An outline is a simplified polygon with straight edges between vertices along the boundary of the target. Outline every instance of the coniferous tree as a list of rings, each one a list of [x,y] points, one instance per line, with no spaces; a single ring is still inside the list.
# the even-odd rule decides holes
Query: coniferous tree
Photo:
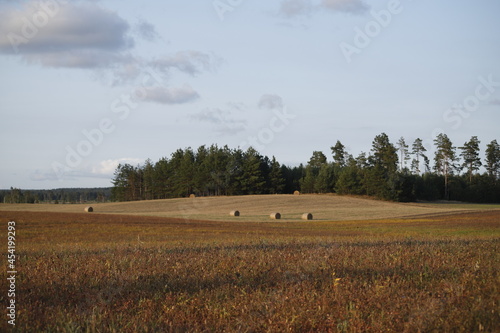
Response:
[[[434,167],[436,171],[444,176],[444,196],[446,200],[449,200],[449,179],[453,172],[456,167],[454,163],[457,159],[455,153],[456,149],[446,134],[440,133],[434,141],[436,148],[435,156],[434,159],[435,163]]]
[[[134,169],[133,165],[127,164],[119,164],[115,170],[114,177],[112,181],[113,185],[112,194],[114,200],[121,201],[127,201],[134,200],[133,190]]]
[[[412,156],[413,154],[414,158],[412,161],[412,171],[419,176],[421,171],[420,168],[421,163],[420,158],[422,158],[424,162],[425,170],[428,171],[429,169],[429,160],[427,156],[425,155],[426,149],[423,145],[423,141],[419,138],[417,138],[414,142],[412,146]]]
[[[317,176],[314,187],[314,191],[318,193],[328,193],[333,192],[334,188],[334,170],[335,166],[333,163],[329,164],[330,163],[326,163],[321,166]]]
[[[302,192],[307,193],[312,193],[316,192],[316,180],[323,165],[327,164],[327,159],[325,155],[320,151],[314,151],[313,154],[308,163],[305,170],[305,174],[300,184]]]
[[[263,178],[261,166],[262,160],[261,156],[254,148],[250,147],[244,154],[243,167],[242,188],[244,194],[263,194],[266,183],[265,179]]]
[[[210,177],[210,170],[208,164],[208,157],[209,153],[205,145],[201,145],[197,150],[195,157],[195,169],[196,171],[194,175],[194,184],[195,194],[199,196],[200,195],[208,195],[209,191],[207,184]]]
[[[381,167],[384,171],[386,176],[390,174],[395,172],[397,169],[398,158],[396,149],[392,143],[390,143],[389,137],[384,133],[376,136],[372,143],[372,154],[369,159],[372,165]]]
[[[269,176],[270,187],[270,191],[269,192],[273,194],[279,194],[283,193],[284,187],[284,181],[283,174],[280,163],[276,161],[278,160],[273,156],[272,158]]]
[[[486,169],[489,175],[496,180],[500,177],[500,146],[497,142],[497,140],[493,140],[490,144],[487,145],[486,154]]]
[[[364,188],[362,182],[363,177],[362,172],[360,165],[366,163],[366,161],[359,163],[358,161],[349,155],[346,161],[346,166],[342,170],[335,185],[335,191],[340,194],[344,194],[359,195],[365,194]],[[364,154],[363,157],[366,160],[366,156]]]
[[[401,137],[397,143],[397,148],[399,152],[400,156],[400,171],[404,171],[406,169],[407,171],[406,164],[409,159],[410,159],[408,147],[409,149],[409,147],[406,143],[404,137]]]
[[[145,200],[150,200],[155,198],[154,188],[155,176],[154,171],[154,167],[152,161],[149,159],[147,159],[142,169],[143,169],[143,176],[144,180],[143,185],[144,189],[143,191]]]
[[[477,137],[478,136],[473,136],[468,142],[464,143],[464,146],[458,148],[463,152],[459,153],[463,160],[462,168],[466,168],[469,180],[469,183],[472,183],[472,177],[474,172],[478,170],[482,164],[479,155],[480,148],[479,147],[480,142]]]
[[[155,177],[154,175],[155,180],[154,185],[155,197],[159,199],[164,199],[169,198],[173,196],[173,182],[171,169],[171,165],[167,158],[162,158],[157,162],[155,164],[154,169]]]
[[[236,149],[230,154],[228,162],[226,166],[226,175],[227,179],[228,187],[227,191],[228,195],[238,195],[243,194],[242,188],[242,184],[244,181],[244,170],[243,166],[244,162],[244,152],[240,149]]]
[[[334,163],[339,167],[341,168],[345,166],[347,159],[348,155],[345,149],[345,147],[338,139],[334,147],[333,145],[331,148]]]

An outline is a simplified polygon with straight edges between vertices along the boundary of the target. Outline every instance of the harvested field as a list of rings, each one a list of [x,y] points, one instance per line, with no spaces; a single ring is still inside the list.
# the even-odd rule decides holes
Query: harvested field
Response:
[[[422,217],[330,222],[325,221],[269,222],[265,223],[212,221],[109,214],[0,211],[0,222],[16,221],[19,311],[16,328],[24,332],[55,331],[70,332],[103,331],[135,332],[140,331],[224,331],[233,332],[266,331],[400,332],[407,331],[498,331],[500,327],[499,303],[500,231],[500,211],[486,211]],[[0,295],[7,295],[6,284],[1,284]],[[0,322],[0,331],[6,331],[6,320]],[[6,281],[6,271],[2,270],[0,279]]]
[[[95,212],[107,214],[118,214],[182,218],[203,220],[234,221],[234,219],[227,214],[237,207],[241,215],[238,221],[255,222],[268,222],[270,212],[280,212],[283,216],[281,221],[301,221],[301,217],[304,212],[311,212],[317,221],[365,220],[409,217],[417,215],[440,214],[449,214],[455,212],[482,210],[500,209],[500,205],[451,203],[453,204],[431,203],[398,203],[346,196],[328,195],[255,195],[254,196],[204,197],[113,203],[92,204]],[[87,205],[83,204],[0,204],[0,210],[35,211],[77,213],[82,212]]]

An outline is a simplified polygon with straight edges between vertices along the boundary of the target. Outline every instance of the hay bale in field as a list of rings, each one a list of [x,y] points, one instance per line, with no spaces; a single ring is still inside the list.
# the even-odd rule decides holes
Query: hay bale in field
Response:
[[[85,212],[90,213],[88,212],[93,212],[93,207],[89,206],[90,207],[86,207],[85,210],[84,208]]]
[[[296,190],[296,192],[295,190],[293,194],[296,195],[300,195],[300,192]]]
[[[281,219],[281,214],[279,213],[272,213],[271,215],[270,213],[270,218],[273,219]]]
[[[240,216],[240,212],[237,210],[232,211],[230,212],[230,216],[234,216],[236,217]]]
[[[190,194],[189,198],[195,198],[196,197],[195,194]]]
[[[302,219],[305,220],[313,220],[313,215],[310,213],[305,213],[303,214],[302,215]]]

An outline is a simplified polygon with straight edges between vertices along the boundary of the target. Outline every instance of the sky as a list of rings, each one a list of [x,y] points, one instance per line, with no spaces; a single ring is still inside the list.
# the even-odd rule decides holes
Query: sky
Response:
[[[292,166],[307,162],[314,151],[323,151],[331,162],[331,148],[339,139],[353,156],[370,151],[374,136],[385,132],[394,144],[403,136],[409,145],[418,137],[423,140],[432,161],[434,151],[433,140],[439,132],[447,134],[455,146],[460,147],[473,136],[479,137],[483,154],[487,144],[500,138],[500,2],[496,0],[412,0],[278,0],[274,1],[246,0],[163,1],[67,0],[0,1],[0,188],[45,189],[75,187],[109,187],[118,163],[142,164],[148,157],[155,162],[181,148],[215,144],[246,150],[251,145],[263,155],[276,157],[280,163]]]

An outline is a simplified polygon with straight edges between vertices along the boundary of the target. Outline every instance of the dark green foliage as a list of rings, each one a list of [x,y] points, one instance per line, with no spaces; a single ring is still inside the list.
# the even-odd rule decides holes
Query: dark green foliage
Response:
[[[344,167],[348,158],[348,155],[345,149],[345,147],[338,139],[334,147],[333,145],[331,148],[333,159],[335,164],[340,167]]]
[[[480,142],[477,137],[478,136],[473,136],[468,142],[464,143],[464,146],[458,148],[462,151],[460,155],[462,156],[463,160],[462,169],[467,169],[467,173],[470,181],[472,184],[472,178],[475,171],[478,171],[482,164],[479,155],[480,148],[479,147]]]
[[[291,167],[279,163],[274,156],[270,159],[251,148],[246,151],[213,145],[209,147],[201,146],[195,152],[190,148],[177,150],[169,158],[164,158],[155,163],[148,159],[143,166],[119,165],[115,173],[112,192],[115,200],[135,200],[185,197],[193,194],[200,196],[292,193],[297,190],[303,193],[331,193],[372,196],[380,199],[406,202],[420,200],[452,200],[474,202],[500,202],[500,148],[495,139],[487,146],[485,164],[487,174],[477,174],[481,163],[479,159],[479,140],[474,136],[460,148],[464,174],[457,174],[459,164],[456,149],[446,134],[439,134],[434,141],[436,146],[434,172],[429,170],[429,160],[425,154],[426,150],[421,139],[415,139],[410,152],[404,138],[400,138],[397,147],[391,143],[387,134],[383,133],[374,138],[370,155],[363,152],[355,158],[346,152],[345,147],[339,140],[332,148],[333,162],[328,162],[327,157],[320,151],[314,151],[306,166],[302,165]],[[412,158],[411,168],[407,167],[406,162]],[[401,157],[399,164],[398,152]]]
[[[285,182],[283,169],[281,167],[279,162],[277,162],[275,157],[273,156],[271,163],[269,175],[269,189],[271,194],[274,194],[283,193],[285,186]]]
[[[0,203],[27,203],[31,204],[42,203],[53,203],[57,201],[59,203],[73,203],[96,202],[104,202],[110,200],[112,188],[70,188],[47,190],[23,190],[11,187],[11,190],[0,190]]]
[[[500,146],[497,142],[497,140],[493,140],[490,144],[487,145],[486,154],[486,169],[491,177],[496,181],[498,181],[500,174]]]
[[[444,198],[448,201],[450,197],[449,192],[449,179],[451,174],[452,176],[457,168],[455,164],[457,160],[456,155],[456,147],[453,146],[451,141],[446,134],[440,133],[434,141],[436,148],[435,156],[434,159],[435,163],[434,168],[437,173],[444,176]]]
[[[186,197],[193,193],[198,196],[225,195],[265,194],[271,193],[281,194],[287,189],[287,180],[292,183],[288,187],[293,186],[293,169],[283,168],[273,156],[272,160],[259,154],[255,149],[251,148],[244,152],[238,148],[233,150],[225,146],[221,148],[216,145],[208,147],[202,146],[195,151],[190,148],[177,150],[169,158],[163,158],[154,164],[148,159],[144,166],[133,167],[127,164],[118,166],[113,181],[113,199],[119,201],[141,200],[148,199],[161,199],[177,197]]]

